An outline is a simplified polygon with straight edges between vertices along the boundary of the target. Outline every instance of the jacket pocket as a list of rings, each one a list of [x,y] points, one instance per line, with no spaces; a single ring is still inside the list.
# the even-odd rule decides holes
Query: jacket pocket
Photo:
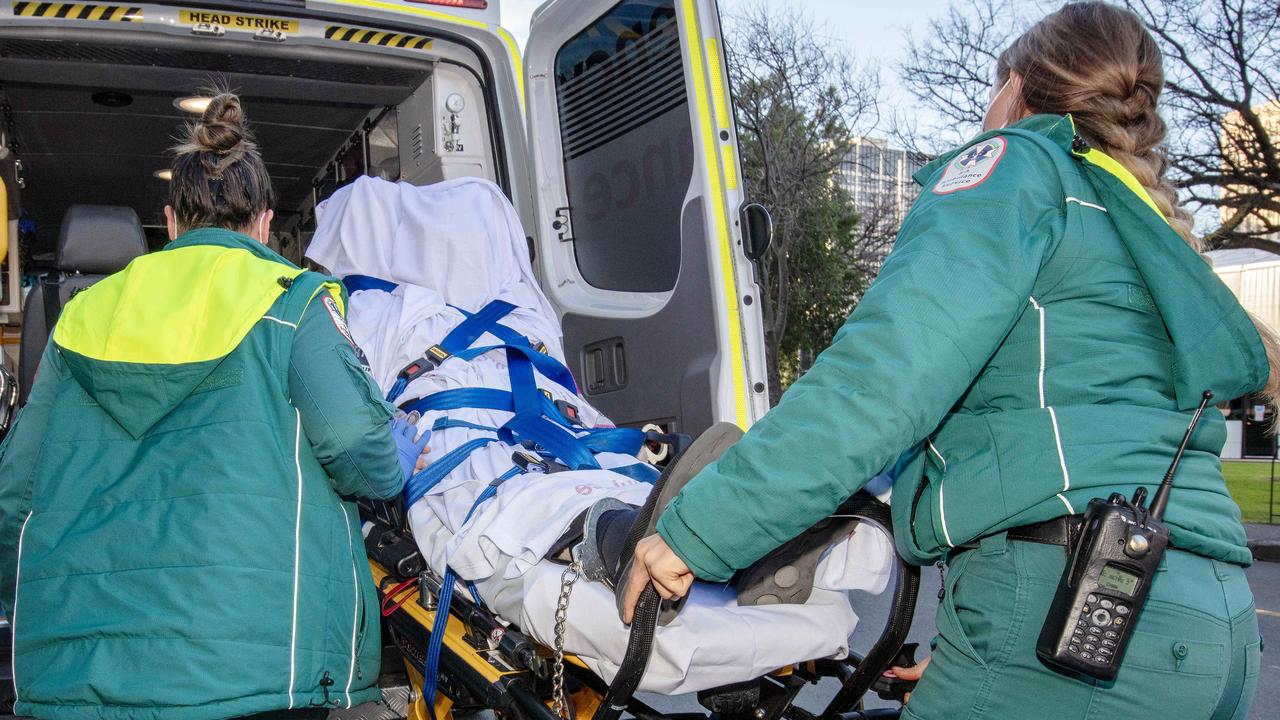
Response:
[[[943,594],[939,607],[937,629],[939,638],[953,646],[963,655],[986,670],[988,660],[979,653],[969,630],[961,619],[961,607],[968,607],[957,603],[957,593],[966,568],[975,555],[974,551],[962,553],[949,563],[943,583]]]
[[[346,502],[340,501],[340,506],[348,535],[347,552],[351,567],[352,594],[354,603],[351,619],[350,638],[350,660],[348,672],[350,679],[348,687],[353,686],[355,680],[362,677],[364,669],[361,665],[361,656],[367,634],[368,614],[368,600],[364,591],[366,583],[362,582],[363,573],[367,575],[369,571],[365,554],[357,551],[357,543],[362,541],[358,526],[353,530],[352,516]]]
[[[389,420],[393,414],[393,406],[385,400],[381,392],[369,372],[361,363],[350,345],[341,345],[337,349],[343,360],[346,368],[356,386],[363,389],[360,393],[367,401],[370,406],[379,408],[385,416],[384,420]]]

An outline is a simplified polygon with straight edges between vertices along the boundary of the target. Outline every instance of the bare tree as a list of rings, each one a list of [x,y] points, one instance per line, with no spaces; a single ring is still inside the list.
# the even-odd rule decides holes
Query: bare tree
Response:
[[[1163,102],[1171,130],[1166,149],[1173,179],[1201,223],[1209,247],[1254,247],[1280,253],[1280,40],[1280,0],[1125,0],[1144,21],[1165,50],[1166,90]],[[913,136],[931,149],[940,149],[938,140],[951,144],[971,135],[979,127],[995,58],[1047,6],[999,0],[962,0],[930,24],[928,34],[908,37],[908,57],[899,69],[905,86],[922,104],[955,129],[950,135],[935,128]]]
[[[1128,5],[1142,17],[1163,47],[1166,57],[1166,90],[1172,130],[1167,152],[1176,181],[1195,205],[1213,210],[1217,224],[1204,238],[1211,247],[1253,247],[1280,253],[1280,0],[1213,0],[1207,3],[1194,0],[1129,0]]]
[[[856,232],[856,255],[855,266],[868,285],[878,274],[896,239],[901,220],[896,204],[891,197],[881,196],[874,199],[868,206],[858,207],[858,223]]]
[[[826,333],[834,295],[859,292],[847,274],[851,223],[844,216],[854,216],[847,197],[839,189],[833,176],[848,151],[851,136],[874,126],[878,118],[878,69],[858,62],[834,40],[823,37],[811,20],[792,9],[758,3],[726,18],[726,51],[747,184],[753,198],[768,206],[775,219],[774,241],[758,267],[766,299],[762,306],[770,355],[769,384],[775,402],[782,386],[783,345],[816,345],[802,330],[813,328],[818,337]],[[799,314],[800,324],[791,324],[793,306],[792,279],[795,262],[803,262],[805,294],[812,302]]]
[[[934,154],[961,143],[980,127],[987,104],[995,63],[999,55],[1030,23],[1025,3],[1012,0],[964,0],[949,5],[945,14],[930,20],[923,34],[907,33],[907,58],[899,65],[899,74],[907,90],[939,119],[919,127],[909,118],[895,118],[895,133],[901,142],[916,150]]]

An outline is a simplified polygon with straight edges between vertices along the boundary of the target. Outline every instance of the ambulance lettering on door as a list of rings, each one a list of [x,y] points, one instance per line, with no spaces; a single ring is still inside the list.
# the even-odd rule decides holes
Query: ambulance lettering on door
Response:
[[[216,25],[226,29],[250,31],[254,32],[265,30],[291,34],[297,33],[299,29],[299,24],[297,20],[206,11],[181,10],[180,15],[181,23],[193,25]]]

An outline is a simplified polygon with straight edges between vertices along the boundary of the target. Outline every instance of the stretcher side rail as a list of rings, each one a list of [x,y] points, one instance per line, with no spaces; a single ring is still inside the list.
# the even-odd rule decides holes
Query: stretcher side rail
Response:
[[[634,696],[626,699],[626,711],[640,720],[847,720],[898,717],[898,709],[863,711],[862,699],[899,654],[910,628],[919,586],[920,569],[897,558],[891,612],[879,637],[864,657],[854,655],[842,661],[814,660],[756,680],[698,693],[698,698],[710,714],[663,714]],[[448,611],[450,616],[439,667],[440,697],[434,709],[437,720],[443,720],[451,710],[491,709],[516,720],[559,720],[549,707],[551,699],[547,651],[460,594],[453,594]],[[427,568],[408,529],[387,524],[391,508],[361,502],[361,515],[367,527],[366,546],[385,611],[387,636],[400,651],[420,686],[431,628],[440,609],[434,605],[439,592],[439,579]],[[608,690],[608,684],[574,659],[565,665],[577,720],[589,718]],[[840,506],[836,514],[853,516],[892,535],[889,507],[869,494],[862,491]],[[840,689],[821,714],[815,715],[793,704],[801,689],[827,676],[841,681]],[[409,718],[431,717],[411,710]]]
[[[844,720],[843,715],[859,710],[862,699],[898,656],[907,638],[914,616],[920,581],[920,567],[908,563],[895,551],[894,587],[889,615],[878,639],[862,658],[851,662],[856,662],[853,672],[846,678],[840,689],[820,715],[820,720]],[[890,508],[867,491],[859,490],[836,510],[836,515],[851,515],[878,528],[893,540],[893,531]]]

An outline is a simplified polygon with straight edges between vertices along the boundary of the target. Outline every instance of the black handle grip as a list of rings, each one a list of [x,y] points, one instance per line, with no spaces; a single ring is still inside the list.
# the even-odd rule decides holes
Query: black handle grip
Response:
[[[881,676],[872,684],[872,690],[883,699],[895,701],[901,703],[905,702],[905,695],[913,691],[917,683],[916,682]],[[905,643],[892,662],[890,666],[908,668],[916,665],[915,653],[918,648],[918,643]]]

